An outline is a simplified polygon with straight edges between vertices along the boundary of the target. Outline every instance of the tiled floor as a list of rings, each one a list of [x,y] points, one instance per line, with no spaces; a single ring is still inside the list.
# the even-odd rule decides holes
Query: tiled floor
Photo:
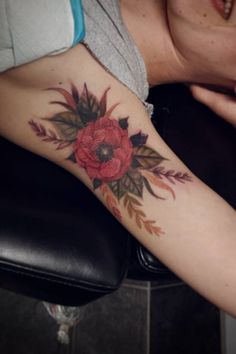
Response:
[[[157,288],[151,292],[151,315],[150,354],[220,354],[221,345],[220,340],[220,320],[219,311],[212,305],[187,286],[179,286],[175,287]]]
[[[50,318],[40,302],[31,299],[26,297],[16,295],[13,293],[0,290],[0,353],[5,354],[39,354],[46,353],[48,354],[57,353],[58,347],[56,339],[56,333],[57,327],[53,319]]]
[[[1,314],[0,319],[0,353],[7,354],[131,354],[220,354],[220,334],[219,311],[213,306],[187,286],[181,283],[169,286],[157,286],[148,282],[128,281],[116,292],[90,304],[85,308],[83,321],[72,331],[72,340],[69,346],[59,345],[56,339],[57,326],[49,316],[41,303],[35,300],[20,296],[4,290],[0,291]]]

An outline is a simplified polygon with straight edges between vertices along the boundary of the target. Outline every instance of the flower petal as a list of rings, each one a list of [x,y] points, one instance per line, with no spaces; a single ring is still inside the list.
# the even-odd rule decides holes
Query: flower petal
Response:
[[[81,144],[86,145],[84,146],[88,146],[93,142],[93,138],[92,137],[88,135],[84,135],[81,140],[81,142],[80,140]]]
[[[96,128],[102,127],[100,128],[105,128],[111,125],[112,123],[112,121],[107,117],[106,116],[99,118],[96,122]]]
[[[87,136],[92,136],[93,134],[93,132],[95,128],[94,122],[89,122],[87,126],[79,130],[77,136],[77,142],[78,144],[81,143],[82,140]]]
[[[78,148],[75,154],[77,163],[81,166],[83,167],[86,166],[86,163],[88,159],[86,155],[83,150],[83,149],[80,148],[79,150]]]
[[[111,127],[106,129],[106,133],[105,142],[115,147],[120,145],[121,141],[121,135],[118,129],[116,128]]]
[[[94,132],[92,144],[90,146],[92,151],[96,150],[99,144],[103,142],[106,136],[106,130],[104,129],[99,129]]]
[[[133,149],[132,143],[131,142],[128,137],[124,136],[122,137],[121,138],[121,147],[125,150],[130,153],[132,153]]]
[[[114,158],[109,161],[101,165],[100,172],[101,177],[104,178],[110,178],[117,174],[119,172],[121,163],[119,159]]]
[[[94,167],[87,166],[86,171],[88,175],[91,179],[99,178],[99,173],[97,168],[92,168]]]
[[[98,159],[91,154],[89,149],[83,148],[81,147],[77,149],[75,155],[76,155],[76,159],[79,165],[84,167],[88,165],[92,166],[97,167],[99,166],[99,162]]]
[[[120,147],[114,150],[114,158],[116,158],[122,161],[126,160],[127,158],[127,153],[125,149],[124,151],[124,149]]]
[[[116,128],[120,128],[119,123],[116,119],[112,119],[111,122],[112,126]]]

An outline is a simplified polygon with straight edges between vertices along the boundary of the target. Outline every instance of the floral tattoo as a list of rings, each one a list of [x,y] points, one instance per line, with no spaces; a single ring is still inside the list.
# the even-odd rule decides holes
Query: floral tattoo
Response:
[[[106,89],[100,100],[88,89],[85,83],[81,93],[72,83],[70,92],[62,88],[52,88],[46,89],[57,91],[64,97],[64,101],[52,101],[51,104],[59,104],[65,109],[61,112],[56,114],[49,118],[40,118],[50,121],[55,130],[47,129],[41,124],[30,120],[29,124],[36,134],[44,141],[57,145],[57,150],[71,146],[72,150],[67,159],[85,170],[93,185],[94,190],[99,189],[113,215],[121,221],[122,217],[119,208],[121,201],[127,210],[130,218],[134,218],[137,225],[140,229],[144,228],[149,233],[159,236],[165,233],[156,225],[156,221],[147,219],[146,215],[142,209],[142,201],[144,189],[155,198],[161,200],[166,200],[154,191],[153,186],[169,192],[175,200],[174,190],[169,185],[178,182],[183,183],[193,181],[187,173],[176,172],[172,170],[166,170],[161,164],[167,159],[146,144],[148,136],[141,131],[130,136],[128,132],[128,117],[121,117],[117,120],[111,115],[118,103],[107,109],[107,95],[110,88]]]

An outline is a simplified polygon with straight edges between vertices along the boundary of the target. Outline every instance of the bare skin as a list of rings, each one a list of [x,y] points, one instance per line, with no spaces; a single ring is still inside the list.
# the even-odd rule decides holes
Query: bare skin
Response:
[[[228,20],[222,19],[211,4],[211,1],[201,0],[196,2],[195,0],[173,0],[163,1],[150,0],[144,3],[140,0],[121,0],[121,9],[124,21],[134,39],[142,53],[147,66],[149,82],[153,85],[178,81],[183,82],[207,83],[232,88],[236,85],[236,49],[235,45],[236,25],[236,6],[234,6],[231,16]]]
[[[236,128],[236,87],[235,90],[235,95],[231,95],[225,94],[220,93],[209,90],[200,86],[195,85],[191,85],[191,91],[195,99],[204,104],[207,106],[219,116],[223,118]]]
[[[47,57],[8,71],[0,75],[0,134],[11,141],[57,164],[80,179],[142,244],[188,284],[214,304],[236,317],[236,261],[235,257],[236,243],[235,233],[236,225],[235,211],[220,197],[194,175],[164,142],[154,128],[141,102],[125,87],[117,80],[106,72],[83,45],[78,45],[62,54],[52,57]],[[195,67],[185,66],[171,43],[166,41],[167,51],[166,77],[161,78],[158,70],[159,83],[194,77]],[[159,177],[157,171],[160,166],[163,171],[175,171],[185,178],[184,183],[178,183],[174,186]],[[155,84],[155,73],[148,69],[151,84]],[[224,83],[231,87],[233,81],[224,75]],[[210,79],[215,77],[210,71],[207,83],[213,83]],[[88,111],[88,96],[93,101]],[[114,128],[111,135],[109,130],[112,123]],[[219,71],[218,80],[225,74]],[[125,144],[127,155],[121,149]],[[132,27],[132,21],[127,21],[128,26]],[[81,95],[79,101],[76,91]],[[106,91],[106,100],[102,99]],[[148,181],[149,185],[144,181],[143,176]]]
[[[232,12],[227,20],[221,17],[213,7],[210,1],[202,0],[198,1],[192,0],[175,0],[162,1],[150,0],[146,2],[139,0],[121,0],[121,9],[124,21],[140,50],[146,63],[150,86],[166,83],[177,82],[184,82],[192,85],[191,89],[195,98],[206,105],[230,123],[236,126],[236,101],[235,97],[236,87],[236,48],[235,44],[236,28],[236,3],[233,8]],[[219,94],[195,84],[208,84],[215,85],[215,89],[222,87],[229,89],[230,96]]]

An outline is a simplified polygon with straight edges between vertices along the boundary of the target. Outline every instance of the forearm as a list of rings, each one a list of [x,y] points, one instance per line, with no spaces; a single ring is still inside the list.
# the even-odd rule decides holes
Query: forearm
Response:
[[[197,178],[166,145],[155,130],[141,102],[125,87],[103,70],[90,56],[82,47],[76,60],[68,54],[67,61],[54,59],[53,64],[57,76],[50,75],[41,81],[40,69],[46,75],[45,66],[37,68],[38,88],[34,87],[35,77],[31,76],[34,83],[19,91],[10,81],[0,77],[0,134],[19,145],[56,163],[70,172],[83,181],[133,235],[166,265],[200,293],[218,306],[236,316],[236,261],[235,212],[227,203]]]

